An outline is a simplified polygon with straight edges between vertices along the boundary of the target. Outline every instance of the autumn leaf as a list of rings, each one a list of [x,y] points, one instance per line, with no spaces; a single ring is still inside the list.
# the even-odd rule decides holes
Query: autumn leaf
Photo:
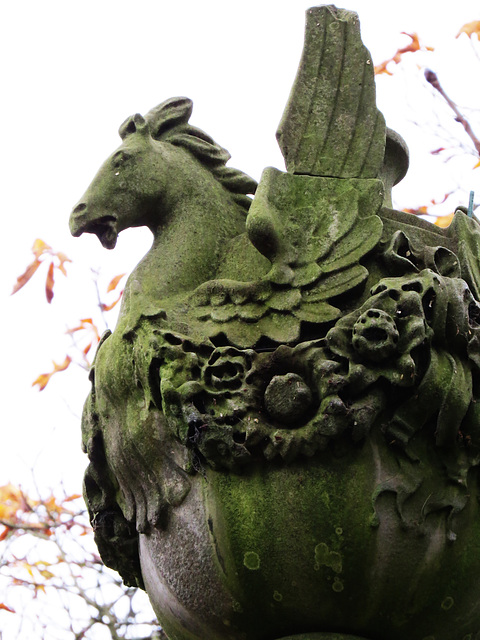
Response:
[[[430,203],[431,202],[434,205],[439,205],[445,203],[450,196],[452,195],[453,191],[451,191],[444,194],[443,198],[439,200],[431,199]]]
[[[480,40],[480,21],[473,21],[463,25],[456,36],[457,39],[461,34],[465,33],[469,37],[471,38],[473,34],[477,34],[477,36]]]
[[[420,50],[433,51],[434,49],[428,46],[423,46],[420,42],[418,35],[415,33],[411,34],[404,32],[401,34],[409,37],[411,41],[405,47],[399,48],[393,57],[375,66],[374,71],[376,76],[382,74],[393,75],[391,71],[388,68],[389,63],[400,64],[402,57],[405,53],[413,53]]]
[[[113,291],[118,285],[120,281],[126,274],[121,274],[116,276],[110,281],[110,282],[107,288],[107,293]]]
[[[407,208],[403,209],[404,212],[409,213],[415,215],[423,215],[428,214],[428,207],[426,206],[422,206],[415,209],[416,208]]]
[[[72,494],[72,495],[65,497],[63,501],[64,503],[76,500],[82,498],[82,494]]]
[[[437,218],[434,224],[439,227],[444,228],[448,227],[451,223],[453,219],[454,215],[454,213],[452,213],[445,216],[441,216]]]
[[[34,258],[36,259],[29,265],[24,273],[18,277],[16,282],[13,288],[11,295],[15,294],[18,291],[28,282],[37,270],[41,264],[41,262],[38,258]]]
[[[25,499],[21,490],[10,483],[0,487],[0,520],[7,521],[14,523],[17,519],[17,512],[29,510],[29,506]]]
[[[81,331],[86,331],[89,333],[93,333],[94,338],[96,342],[99,342],[100,336],[98,328],[94,323],[92,318],[85,318],[80,320],[80,324],[71,329],[69,329],[65,332],[70,335],[76,332]]]
[[[119,295],[117,299],[112,303],[108,305],[104,303],[100,303],[100,307],[102,311],[109,311],[113,309],[118,303],[121,299],[123,294],[123,290],[122,290]]]
[[[44,253],[49,253],[52,251],[52,247],[44,242],[43,240],[37,238],[34,242],[32,249],[32,251],[36,257],[36,258],[40,258]]]
[[[479,168],[480,166],[480,160],[474,165],[473,169]]]
[[[48,270],[47,275],[45,287],[46,298],[48,303],[50,304],[54,296],[53,290],[54,284],[54,264],[55,263],[51,262]]]
[[[53,360],[54,370],[45,374],[41,374],[32,384],[32,386],[38,386],[40,391],[44,390],[53,375],[58,372],[66,370],[72,361],[71,357],[67,355],[63,363],[59,365]]]
[[[46,243],[42,240],[37,238],[32,247],[32,252],[34,255],[34,259],[27,268],[24,273],[18,277],[12,291],[12,295],[21,289],[32,277],[44,260],[45,256],[51,256],[51,260],[47,274],[45,290],[48,303],[51,303],[53,298],[54,270],[57,269],[67,276],[65,265],[66,262],[73,262],[63,253],[54,251],[51,246]]]
[[[4,610],[13,613],[15,613],[15,610],[9,607],[3,603],[0,603],[0,610]]]
[[[56,254],[55,254],[59,261],[57,268],[61,271],[63,275],[67,276],[67,273],[64,265],[65,265],[66,262],[72,262],[72,260],[67,257],[63,252],[56,252]]]

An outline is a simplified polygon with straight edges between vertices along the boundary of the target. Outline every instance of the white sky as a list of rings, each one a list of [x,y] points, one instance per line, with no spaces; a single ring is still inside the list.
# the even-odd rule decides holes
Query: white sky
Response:
[[[3,225],[1,258],[2,336],[2,455],[0,485],[10,480],[31,487],[31,468],[40,487],[56,487],[62,480],[70,491],[78,491],[86,461],[79,449],[81,407],[88,390],[86,375],[81,369],[57,375],[41,394],[30,386],[39,373],[50,370],[52,359],[62,362],[68,343],[62,334],[80,318],[92,314],[93,296],[89,268],[101,266],[107,282],[113,275],[130,270],[149,247],[149,234],[141,230],[123,232],[114,253],[103,250],[95,237],[69,238],[68,215],[103,161],[119,144],[117,128],[133,112],[143,113],[170,96],[185,95],[195,100],[192,122],[210,134],[233,155],[231,164],[259,179],[264,166],[284,167],[275,139],[275,132],[289,93],[302,48],[305,10],[314,3],[301,0],[182,0],[138,0],[134,3],[120,0],[17,0],[2,4],[0,33],[2,142],[0,195]],[[422,54],[405,61],[411,75],[378,79],[378,101],[390,127],[396,128],[408,141],[413,158],[409,177],[398,191],[401,206],[414,206],[442,196],[454,181],[465,180],[465,189],[480,192],[479,177],[451,164],[446,167],[427,153],[440,145],[411,125],[411,120],[429,121],[432,107],[429,91],[419,92],[422,74],[415,65],[426,61],[439,73],[443,85],[461,105],[480,105],[478,74],[467,38],[453,39],[463,23],[480,19],[479,1],[407,0],[345,0],[341,6],[359,12],[363,38],[377,64],[409,41],[400,33],[417,31],[424,43],[436,47],[436,54]],[[30,260],[30,246],[38,236],[73,259],[68,279],[57,278],[56,296],[51,306],[44,302],[40,274],[14,298],[9,296],[13,283]]]

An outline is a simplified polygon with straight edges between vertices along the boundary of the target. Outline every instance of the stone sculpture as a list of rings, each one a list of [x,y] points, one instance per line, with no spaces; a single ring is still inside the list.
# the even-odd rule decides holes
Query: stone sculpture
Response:
[[[402,138],[388,129],[376,106],[372,60],[360,39],[357,15],[328,5],[308,10],[304,55],[278,134],[288,172],[267,167],[259,184],[226,164],[230,155],[203,132],[189,125],[192,103],[184,97],[168,100],[144,116],[134,115],[119,128],[123,144],[106,162],[71,215],[72,234],[95,233],[106,248],[114,248],[118,233],[129,226],[147,225],[154,233],[154,245],[129,278],[116,331],[103,336],[91,372],[92,388],[83,417],[83,444],[91,462],[85,476],[85,493],[98,545],[105,563],[119,571],[127,584],[145,588],[170,640],[472,640],[480,636],[478,465],[480,461],[480,229],[477,222],[460,210],[447,230],[391,208],[391,187],[405,175],[409,159]]]

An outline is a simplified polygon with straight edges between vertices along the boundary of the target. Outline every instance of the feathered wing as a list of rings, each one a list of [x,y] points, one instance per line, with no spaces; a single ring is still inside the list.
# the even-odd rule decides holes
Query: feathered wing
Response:
[[[240,347],[252,347],[262,336],[278,342],[290,343],[299,339],[301,322],[320,324],[332,321],[340,316],[341,311],[331,303],[332,299],[362,284],[368,277],[368,270],[360,264],[361,259],[379,243],[382,231],[382,223],[376,213],[381,205],[383,194],[382,184],[376,180],[345,180],[340,184],[335,180],[285,174],[273,169],[266,169],[247,219],[247,229],[252,244],[271,261],[271,269],[263,278],[249,283],[221,280],[205,283],[195,292],[196,316],[206,325],[210,335],[224,333],[230,342]]]

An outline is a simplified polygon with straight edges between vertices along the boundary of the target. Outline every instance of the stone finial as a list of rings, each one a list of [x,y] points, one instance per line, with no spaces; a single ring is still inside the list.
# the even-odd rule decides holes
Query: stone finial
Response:
[[[361,41],[359,21],[356,13],[329,5],[311,8],[307,12],[304,50],[292,91],[277,132],[277,137],[289,173],[346,178],[374,178],[378,176],[383,163],[385,149],[385,122],[383,116],[376,106],[375,93],[374,70],[370,54]]]

